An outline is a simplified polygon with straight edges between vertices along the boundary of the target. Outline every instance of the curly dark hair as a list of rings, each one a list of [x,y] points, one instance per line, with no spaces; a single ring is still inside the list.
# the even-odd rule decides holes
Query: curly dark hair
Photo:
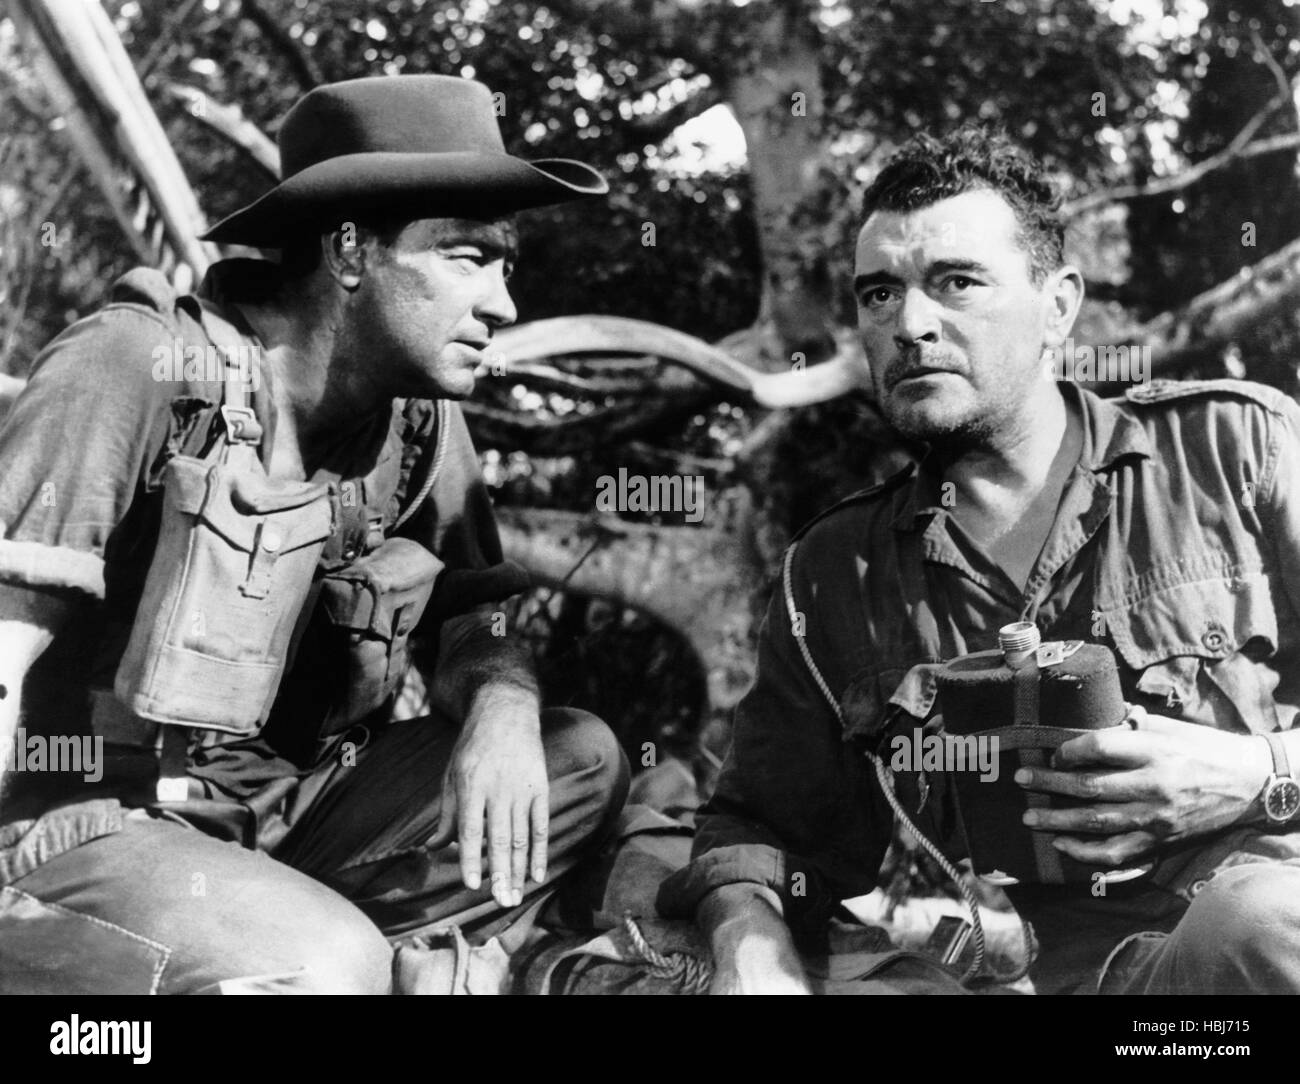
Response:
[[[1011,207],[1019,223],[1018,242],[1028,255],[1031,280],[1037,285],[1063,262],[1064,224],[1060,215],[1061,198],[1035,157],[1010,139],[1003,131],[967,124],[938,139],[923,132],[913,137],[890,158],[863,195],[863,221],[877,210],[909,212],[972,190],[991,190],[1002,196]]]

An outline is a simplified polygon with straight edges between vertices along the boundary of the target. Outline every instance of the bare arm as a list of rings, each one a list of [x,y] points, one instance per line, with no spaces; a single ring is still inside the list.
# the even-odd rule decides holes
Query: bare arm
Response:
[[[54,593],[0,584],[0,792],[3,788],[4,774],[10,761],[21,711],[21,689],[28,670],[49,644],[71,607],[69,600]]]
[[[811,991],[783,913],[781,902],[775,891],[759,884],[740,883],[722,886],[708,894],[700,903],[697,922],[710,942],[715,968],[711,993],[807,994]]]
[[[458,840],[463,882],[475,890],[481,885],[485,841],[492,894],[501,907],[519,905],[528,875],[538,884],[545,879],[549,830],[549,785],[541,736],[540,701],[532,664],[526,649],[508,637],[495,634],[491,615],[471,614],[450,620],[443,627],[433,691],[434,700],[463,724],[443,782],[441,815],[434,844]]]

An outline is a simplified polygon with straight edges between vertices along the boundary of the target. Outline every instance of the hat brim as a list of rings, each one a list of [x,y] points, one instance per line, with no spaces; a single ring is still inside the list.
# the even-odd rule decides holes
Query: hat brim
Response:
[[[571,159],[545,159],[529,162],[509,155],[478,152],[421,153],[384,152],[337,156],[312,166],[292,176],[249,205],[222,220],[202,235],[202,240],[274,248],[308,229],[375,213],[408,213],[413,217],[435,217],[493,219],[519,211],[604,194],[609,185],[595,169]]]

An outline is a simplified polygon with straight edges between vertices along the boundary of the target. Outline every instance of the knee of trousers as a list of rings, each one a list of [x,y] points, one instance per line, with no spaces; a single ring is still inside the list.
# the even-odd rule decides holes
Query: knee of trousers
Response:
[[[570,800],[581,803],[589,816],[602,825],[617,815],[626,801],[630,780],[630,771],[626,756],[612,730],[598,717],[582,710],[571,708],[553,708],[542,711],[543,733],[552,791],[561,788],[570,792]]]
[[[325,916],[303,913],[295,935],[284,939],[260,961],[256,961],[256,948],[250,944],[254,959],[244,958],[240,973],[211,984],[204,992],[238,993],[389,994],[392,988],[393,955],[392,948],[377,927],[362,913],[348,905],[355,914],[341,913]]]
[[[1179,951],[1218,961],[1229,959],[1251,969],[1283,966],[1289,974],[1300,974],[1300,865],[1260,862],[1240,865],[1221,871],[1207,881],[1179,923],[1177,930]]]

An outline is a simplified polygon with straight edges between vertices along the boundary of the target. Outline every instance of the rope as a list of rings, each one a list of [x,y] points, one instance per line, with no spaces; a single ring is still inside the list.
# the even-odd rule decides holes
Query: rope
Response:
[[[449,441],[449,408],[446,400],[438,399],[435,404],[436,414],[436,423],[438,431],[434,460],[424,484],[415,498],[397,520],[392,529],[394,533],[418,510],[427,498],[435,483],[441,470],[446,454]]]
[[[961,981],[966,984],[980,972],[985,955],[985,936],[979,912],[978,901],[969,885],[942,853],[913,823],[897,798],[883,762],[869,750],[866,755],[873,765],[882,790],[895,815],[916,839],[918,843],[954,883],[962,895],[971,916],[974,956]],[[805,636],[801,632],[794,634],[804,662],[837,719],[843,722],[840,706],[815,663],[805,641]],[[792,563],[797,544],[793,544],[786,550],[782,574],[784,594],[792,630],[799,628],[798,617],[792,586]]]
[[[682,994],[705,994],[713,976],[713,969],[708,961],[687,953],[675,952],[664,955],[649,944],[630,913],[624,913],[623,928],[631,941],[632,947],[653,977],[674,981],[680,984]]]

